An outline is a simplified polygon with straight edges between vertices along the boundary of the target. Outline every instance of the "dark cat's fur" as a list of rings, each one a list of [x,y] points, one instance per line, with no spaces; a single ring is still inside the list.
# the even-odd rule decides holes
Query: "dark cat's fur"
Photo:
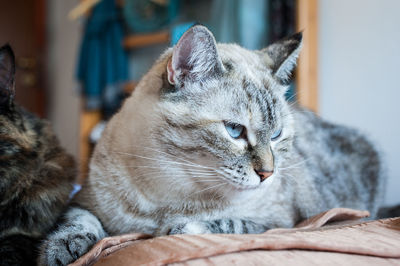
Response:
[[[35,265],[38,243],[52,227],[66,205],[72,187],[76,172],[76,168],[74,160],[60,145],[48,122],[40,119],[14,103],[15,85],[15,61],[13,52],[9,45],[0,48],[0,265]]]

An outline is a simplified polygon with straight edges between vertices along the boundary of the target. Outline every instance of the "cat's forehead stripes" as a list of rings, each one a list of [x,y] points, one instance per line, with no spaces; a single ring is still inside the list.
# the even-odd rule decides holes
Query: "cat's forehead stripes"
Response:
[[[246,93],[248,99],[249,105],[249,112],[253,112],[254,108],[259,111],[259,115],[262,121],[251,121],[257,123],[262,122],[262,126],[266,128],[269,124],[271,126],[274,124],[276,116],[275,109],[273,106],[276,101],[270,93],[268,89],[264,88],[260,88],[253,83],[245,79],[243,79],[242,83],[242,87]]]
[[[270,90],[272,86],[270,85],[273,81],[270,75],[270,71],[263,61],[262,61],[260,56],[252,51],[247,50],[235,45],[229,45],[219,44],[219,51],[221,55],[222,61],[227,73],[226,78],[234,80],[241,80],[240,89],[244,90],[247,96],[248,106],[256,105],[262,114],[261,117],[263,125],[270,125],[274,122],[275,116],[275,111],[273,107],[277,100]]]

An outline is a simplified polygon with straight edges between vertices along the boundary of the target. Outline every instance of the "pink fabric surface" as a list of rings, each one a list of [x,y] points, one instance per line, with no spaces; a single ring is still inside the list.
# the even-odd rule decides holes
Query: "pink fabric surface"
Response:
[[[174,266],[183,265],[191,266],[216,265],[244,265],[249,266],[253,265],[257,266],[262,265],[297,266],[309,266],[313,265],[334,266],[349,265],[353,266],[364,265],[399,265],[400,263],[398,259],[394,259],[351,254],[331,252],[323,252],[299,250],[274,250],[264,251],[257,250],[253,251],[243,251],[239,253],[233,253],[220,255],[207,258],[196,259],[184,262],[177,263],[173,263]]]
[[[189,265],[220,265],[225,263],[246,265],[273,264],[286,265],[290,264],[303,265],[321,264],[350,265],[372,263],[370,264],[391,263],[400,266],[400,218],[396,218],[366,222],[354,222],[354,220],[368,216],[368,212],[345,209],[332,209],[309,219],[299,224],[297,228],[289,229],[274,229],[258,235],[224,235],[220,234],[200,235],[179,235],[150,238],[151,236],[140,234],[132,234],[107,238],[101,241],[90,251],[72,265],[90,265],[94,263],[98,265],[162,265],[171,263]],[[330,225],[331,221],[336,223]]]

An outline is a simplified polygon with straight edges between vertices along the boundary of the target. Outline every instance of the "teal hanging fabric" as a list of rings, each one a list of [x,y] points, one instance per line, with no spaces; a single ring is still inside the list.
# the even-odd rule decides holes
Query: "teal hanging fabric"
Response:
[[[268,39],[268,32],[269,28],[268,19],[268,15],[269,1],[263,0],[214,0],[212,6],[211,23],[210,27],[215,35],[218,42],[227,43],[237,43],[242,46],[249,49],[260,49],[266,46]]]
[[[139,33],[151,32],[159,30],[164,27],[170,24],[173,19],[177,16],[179,8],[180,0],[173,0],[165,1],[165,3],[161,3],[157,1],[149,0],[124,0],[124,4],[123,11],[124,18],[129,28],[132,32]]]
[[[82,92],[86,99],[86,109],[102,109],[106,114],[114,112],[120,105],[122,98],[122,92],[121,83],[128,79],[128,57],[127,53],[122,46],[122,42],[124,35],[123,24],[120,11],[116,5],[114,0],[101,0],[93,9],[91,15],[86,22],[80,53],[77,72],[77,78],[81,82]]]

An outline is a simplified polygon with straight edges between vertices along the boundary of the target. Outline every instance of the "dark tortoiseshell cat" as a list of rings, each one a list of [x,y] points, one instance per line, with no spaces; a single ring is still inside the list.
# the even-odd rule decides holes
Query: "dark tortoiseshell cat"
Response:
[[[67,203],[76,173],[75,163],[72,157],[61,147],[48,122],[40,119],[14,103],[15,88],[15,61],[13,52],[9,45],[0,48],[0,265],[36,265],[36,245],[52,227]]]

